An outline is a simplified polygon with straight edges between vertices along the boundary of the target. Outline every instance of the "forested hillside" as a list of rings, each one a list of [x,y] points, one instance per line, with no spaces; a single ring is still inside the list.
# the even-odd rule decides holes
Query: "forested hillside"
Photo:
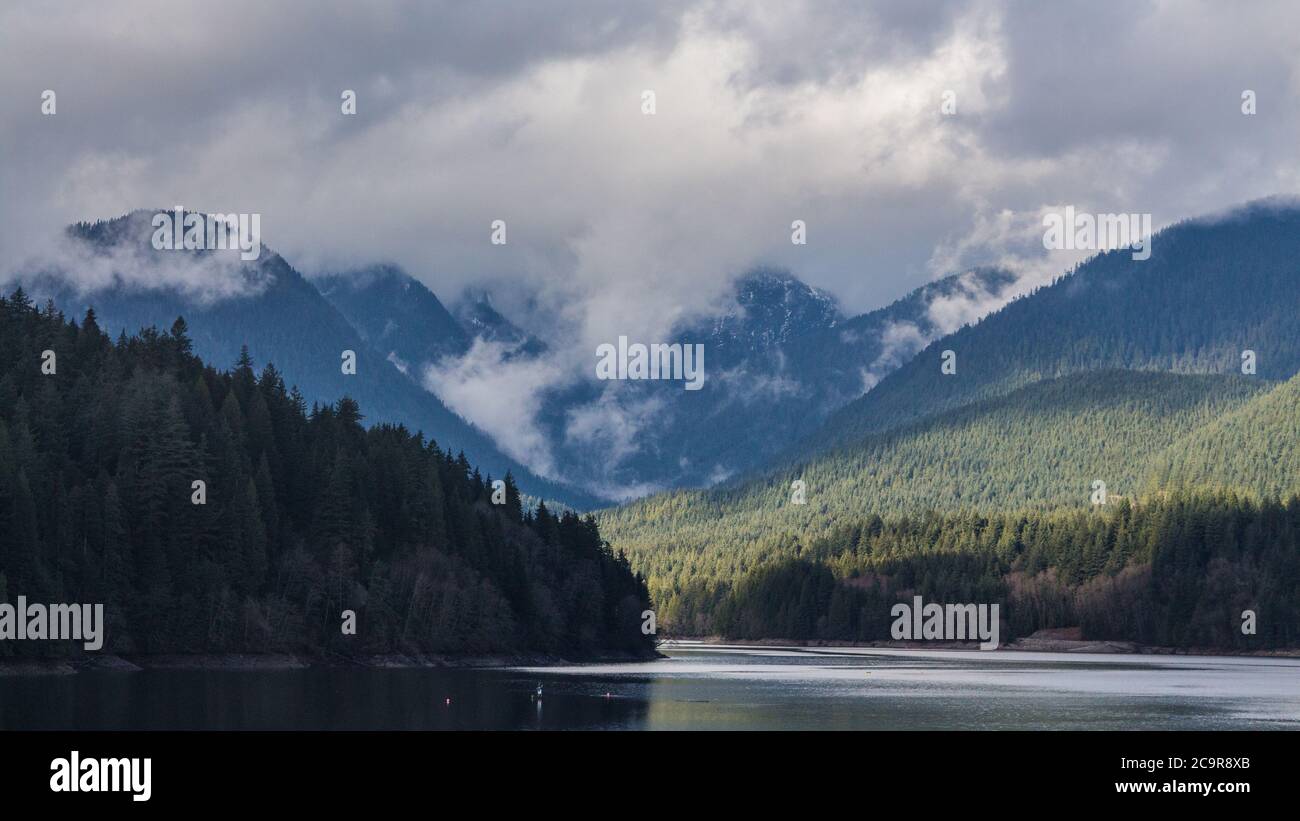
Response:
[[[150,211],[136,211],[119,218],[72,226],[67,232],[68,247],[80,256],[66,269],[24,271],[19,283],[31,294],[50,299],[68,316],[79,317],[94,306],[101,326],[113,336],[154,326],[165,328],[178,316],[186,316],[195,353],[209,362],[230,365],[245,345],[256,362],[274,362],[299,387],[308,402],[333,402],[346,393],[364,404],[372,420],[404,424],[468,455],[476,465],[500,475],[511,470],[525,493],[583,508],[592,507],[594,498],[566,485],[539,477],[500,451],[490,437],[451,410],[391,362],[381,326],[356,328],[306,279],[280,255],[265,247],[257,260],[238,265],[235,271],[219,269],[218,252],[156,252],[150,246]],[[450,347],[463,343],[463,334],[428,290],[425,305],[437,307],[415,318],[403,317],[403,337],[423,323],[429,323],[409,339],[411,346],[438,345],[437,320],[442,316]],[[114,272],[111,277],[91,279],[77,266],[92,267],[84,257],[108,259],[123,269],[136,269],[134,278]],[[343,374],[341,358],[345,349],[356,353],[356,373]],[[361,332],[377,336],[371,345]]]
[[[1135,261],[1127,251],[1100,254],[1065,277],[932,344],[763,469],[705,491],[663,493],[602,514],[602,529],[646,574],[668,631],[754,637],[885,639],[890,605],[917,590],[947,601],[1001,601],[1018,635],[1043,627],[1082,626],[1089,636],[1188,646],[1253,647],[1296,644],[1296,518],[1300,477],[1300,376],[1300,336],[1293,309],[1300,301],[1300,209],[1263,201],[1220,219],[1184,222],[1155,236],[1150,260]],[[1237,630],[1242,609],[1268,610],[1272,632],[1248,639]],[[955,372],[942,372],[942,351],[955,352]],[[1241,372],[1246,350],[1256,372]]]
[[[1154,463],[1148,483],[1151,489],[1197,489],[1230,488],[1257,496],[1285,497],[1300,492],[1300,376],[1297,376],[1196,431],[1174,445]]]
[[[784,458],[795,462],[818,450],[845,447],[863,436],[976,400],[1002,395],[1031,382],[1075,372],[1105,368],[1143,369],[1192,373],[1240,373],[1242,351],[1255,351],[1258,376],[1283,381],[1300,371],[1300,328],[1293,309],[1300,303],[1300,208],[1264,202],[1251,204],[1223,219],[1184,222],[1155,235],[1150,260],[1135,261],[1127,250],[1100,254],[1048,287],[1013,302],[984,320],[939,340],[883,380],[865,396],[841,409],[818,432],[791,447]],[[956,353],[956,374],[944,376],[940,369],[942,350]]]
[[[237,651],[490,653],[526,650],[587,656],[614,652],[647,653],[653,641],[639,630],[648,592],[622,555],[613,553],[591,518],[523,511],[512,480],[503,506],[491,504],[491,485],[465,460],[399,425],[363,426],[362,408],[350,398],[312,408],[270,362],[257,372],[246,354],[226,373],[194,357],[184,323],[112,342],[89,311],[82,323],[67,322],[51,305],[40,311],[20,291],[0,303],[0,600],[104,603],[108,615],[106,651],[143,653]],[[35,654],[81,650],[43,642],[4,642],[2,653]],[[341,612],[356,611],[356,635],[342,635]],[[54,351],[53,373],[43,372],[45,350]],[[206,483],[199,505],[195,481]]]
[[[853,448],[828,453],[757,478],[704,491],[682,491],[657,495],[602,514],[602,528],[650,578],[653,595],[660,603],[698,580],[731,580],[767,560],[795,556],[815,539],[826,538],[840,526],[877,515],[962,510],[984,512],[1090,506],[1094,481],[1104,481],[1109,498],[1131,497],[1142,490],[1153,460],[1171,446],[1268,389],[1267,382],[1242,376],[1204,376],[1132,371],[1101,371],[1048,380],[911,425],[865,438]],[[796,503],[795,480],[804,482],[803,504]]]
[[[1102,509],[986,515],[964,514],[872,518],[812,542],[799,556],[766,564],[731,585],[695,585],[669,598],[663,608],[668,619],[693,631],[747,638],[774,637],[865,641],[890,639],[891,606],[919,594],[928,601],[1000,603],[1004,641],[1045,628],[1080,627],[1085,639],[1134,641],[1149,645],[1250,650],[1300,646],[1300,498],[1258,503],[1230,494],[1172,494],[1134,503],[1125,500]],[[1244,611],[1255,613],[1254,633],[1242,631]]]

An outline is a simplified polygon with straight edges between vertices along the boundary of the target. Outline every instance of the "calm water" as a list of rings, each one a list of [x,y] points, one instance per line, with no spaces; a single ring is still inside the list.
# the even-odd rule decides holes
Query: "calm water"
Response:
[[[282,671],[187,671],[99,672],[57,677],[0,678],[0,729],[658,729],[1137,729],[1300,729],[1300,660],[876,650],[769,649],[678,646],[665,650],[670,658],[646,663],[529,669],[467,670],[319,668]],[[540,704],[532,696],[539,681],[545,688]]]

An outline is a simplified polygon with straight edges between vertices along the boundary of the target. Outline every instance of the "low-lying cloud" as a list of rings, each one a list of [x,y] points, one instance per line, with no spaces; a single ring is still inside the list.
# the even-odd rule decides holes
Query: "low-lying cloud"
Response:
[[[168,290],[179,294],[193,304],[208,305],[221,300],[256,296],[272,283],[271,276],[260,264],[241,261],[239,249],[197,253],[189,251],[156,251],[148,245],[147,221],[141,232],[144,242],[131,241],[105,245],[90,242],[65,232],[47,236],[27,259],[0,273],[0,285],[19,283],[30,289],[54,288],[65,289],[80,297],[108,289],[135,291]]]
[[[424,386],[439,397],[447,406],[491,435],[504,452],[544,477],[556,478],[555,459],[547,437],[538,424],[537,417],[542,408],[543,392],[571,376],[553,360],[544,357],[529,359],[513,357],[514,347],[505,343],[478,338],[464,356],[444,358],[438,362],[426,364],[422,376]]]

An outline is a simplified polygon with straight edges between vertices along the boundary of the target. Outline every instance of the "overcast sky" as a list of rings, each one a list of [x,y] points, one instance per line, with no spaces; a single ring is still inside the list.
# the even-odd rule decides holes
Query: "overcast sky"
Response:
[[[839,297],[851,312],[873,308],[939,274],[1035,249],[1043,209],[1069,203],[1083,210],[1152,212],[1156,226],[1300,186],[1300,4],[1171,2],[609,3],[149,2],[68,5],[14,2],[0,6],[0,142],[3,158],[0,252],[10,268],[50,226],[178,203],[201,210],[261,213],[264,239],[302,269],[391,258],[444,294],[490,276],[553,285],[586,323],[621,327],[628,312],[668,317],[714,298],[730,277],[757,262],[780,263]],[[507,246],[489,245],[489,224],[507,220]],[[808,245],[789,243],[793,219],[808,223]],[[340,112],[342,89],[358,92],[357,116]],[[1258,114],[1241,114],[1242,90],[1256,91]],[[57,115],[41,116],[43,90],[57,93]],[[656,92],[656,114],[642,114],[642,91]],[[940,113],[947,90],[955,91],[956,115]]]
[[[734,276],[757,263],[777,263],[836,295],[850,313],[877,307],[934,277],[977,264],[1003,261],[1042,275],[1065,268],[1072,260],[1043,255],[1041,214],[1066,204],[1093,211],[1151,212],[1156,226],[1300,187],[1300,4],[1292,2],[763,2],[359,2],[159,2],[60,4],[7,2],[0,6],[0,264],[9,270],[63,223],[179,204],[199,210],[261,213],[263,239],[303,271],[383,260],[396,261],[447,298],[469,283],[511,283],[503,298],[536,291],[585,344],[621,333],[656,335],[674,318],[712,304]],[[507,245],[491,246],[489,225],[498,218],[507,222]],[[339,111],[344,88],[358,93],[356,117]],[[807,222],[807,246],[791,245],[790,224]],[[40,114],[45,89],[57,93],[57,115]],[[1258,114],[1243,116],[1241,94],[1255,91]],[[941,113],[944,92],[955,92],[956,114]],[[641,111],[645,90],[655,92],[656,114]]]

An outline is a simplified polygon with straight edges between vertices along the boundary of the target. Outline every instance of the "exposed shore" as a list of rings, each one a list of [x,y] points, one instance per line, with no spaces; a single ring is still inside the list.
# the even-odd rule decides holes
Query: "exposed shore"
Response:
[[[1076,629],[1039,630],[1032,635],[1011,641],[990,652],[1025,652],[1099,654],[1120,654],[1300,658],[1300,648],[1275,648],[1250,651],[1219,648],[1150,646],[1128,641],[1083,640]],[[706,637],[668,637],[663,642],[664,649],[671,649],[674,643],[751,647],[862,648],[928,650],[979,650],[979,642],[947,641],[898,641],[890,640],[866,642],[776,639],[747,640],[710,636]]]
[[[658,652],[649,655],[617,654],[572,657],[535,653],[462,656],[389,654],[348,657],[339,655],[315,656],[296,654],[233,654],[97,655],[76,659],[0,659],[0,678],[16,676],[73,675],[85,671],[134,672],[145,670],[190,670],[245,671],[291,670],[315,667],[361,667],[378,669],[539,667],[602,663],[624,663],[648,661],[664,657]],[[1081,640],[1077,630],[1041,630],[998,647],[996,653],[1028,652],[1110,655],[1115,654],[1300,658],[1300,648],[1280,648],[1251,651],[1211,648],[1150,646],[1128,641]],[[903,650],[978,650],[978,642],[944,641],[882,641],[862,642],[780,639],[745,640],[713,636],[705,637],[667,637],[660,643],[661,650],[676,646],[707,645],[764,648],[789,647],[810,648],[867,648]]]

